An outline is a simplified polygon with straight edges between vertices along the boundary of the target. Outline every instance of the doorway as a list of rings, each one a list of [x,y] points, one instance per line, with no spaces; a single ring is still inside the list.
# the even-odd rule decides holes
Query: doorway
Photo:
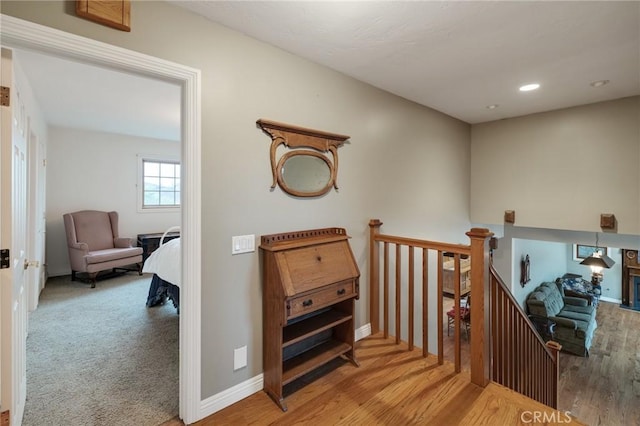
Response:
[[[5,47],[37,51],[129,73],[175,82],[182,87],[182,142],[181,155],[186,174],[183,179],[181,223],[182,235],[182,283],[189,283],[183,287],[181,296],[180,335],[180,416],[186,423],[192,423],[200,419],[201,407],[200,380],[201,374],[200,353],[201,307],[200,303],[201,283],[201,216],[200,209],[201,177],[200,154],[201,148],[200,115],[200,71],[192,68],[64,32],[9,16],[2,16],[1,38]]]

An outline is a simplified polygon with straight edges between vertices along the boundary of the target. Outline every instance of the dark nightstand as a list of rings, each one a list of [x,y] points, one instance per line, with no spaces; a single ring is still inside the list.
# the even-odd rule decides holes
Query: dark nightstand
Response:
[[[160,240],[164,233],[159,233],[137,234],[137,246],[143,248],[143,263],[148,258],[150,254],[158,248],[160,244]],[[180,232],[169,232],[165,237],[164,242],[180,237]]]

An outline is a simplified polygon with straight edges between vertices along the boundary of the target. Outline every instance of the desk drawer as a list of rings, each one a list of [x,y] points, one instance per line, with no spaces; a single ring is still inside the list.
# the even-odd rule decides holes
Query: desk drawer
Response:
[[[330,305],[342,300],[348,299],[356,295],[355,282],[351,280],[334,284],[321,288],[314,292],[291,298],[287,304],[288,317],[290,318],[305,314]]]

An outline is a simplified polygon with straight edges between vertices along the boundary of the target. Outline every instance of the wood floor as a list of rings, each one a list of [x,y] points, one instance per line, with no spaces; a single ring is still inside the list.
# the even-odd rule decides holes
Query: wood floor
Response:
[[[359,369],[340,359],[330,367],[334,369],[329,373],[319,372],[303,378],[304,382],[312,384],[298,389],[287,397],[288,413],[283,413],[264,392],[259,392],[195,424],[202,426],[219,425],[288,425],[297,424],[320,425],[358,425],[365,424],[388,425],[427,424],[442,425],[511,425],[528,424],[530,413],[546,411],[548,419],[555,415],[558,424],[582,424],[577,422],[568,423],[566,417],[538,403],[493,383],[483,389],[470,383],[469,375],[466,371],[455,375],[451,362],[439,366],[435,357],[422,358],[420,350],[406,351],[406,345],[396,345],[378,334],[358,342],[357,356],[361,364]]]
[[[490,385],[484,391],[470,384],[467,371],[469,364],[469,346],[463,332],[462,359],[463,373],[456,376],[453,372],[453,337],[447,337],[446,318],[444,324],[445,366],[437,366],[434,356],[423,360],[418,349],[410,353],[379,336],[370,337],[358,343],[357,355],[362,367],[356,369],[349,363],[338,361],[314,375],[303,378],[305,384],[309,384],[290,394],[287,400],[289,412],[283,414],[263,392],[259,392],[197,423],[202,426],[219,425],[356,424],[459,424],[472,425],[523,424],[520,413],[536,410],[536,404],[497,385]],[[597,315],[598,326],[589,359],[561,352],[559,412],[556,417],[563,424],[567,424],[564,417],[557,417],[567,410],[582,423],[591,426],[640,425],[640,312],[623,309],[612,303],[600,302]],[[182,426],[182,421],[176,419],[161,426]],[[445,299],[445,312],[452,302]]]
[[[600,302],[596,317],[598,325],[592,345],[590,356],[586,358],[561,352],[560,363],[561,368],[560,379],[559,410],[569,410],[577,418],[590,426],[609,425],[640,425],[640,312],[621,308],[616,303]]]

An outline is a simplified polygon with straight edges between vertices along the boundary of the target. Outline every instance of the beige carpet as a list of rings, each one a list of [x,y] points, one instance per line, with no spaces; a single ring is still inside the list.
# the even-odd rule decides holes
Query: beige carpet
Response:
[[[129,273],[118,277],[98,281],[95,290],[80,282],[71,282],[69,277],[50,278],[41,295],[38,309],[30,314],[27,344],[27,398],[23,426],[45,425],[50,426],[157,425],[178,415],[179,392],[178,355],[179,316],[171,303],[149,309],[145,305],[151,277]]]

